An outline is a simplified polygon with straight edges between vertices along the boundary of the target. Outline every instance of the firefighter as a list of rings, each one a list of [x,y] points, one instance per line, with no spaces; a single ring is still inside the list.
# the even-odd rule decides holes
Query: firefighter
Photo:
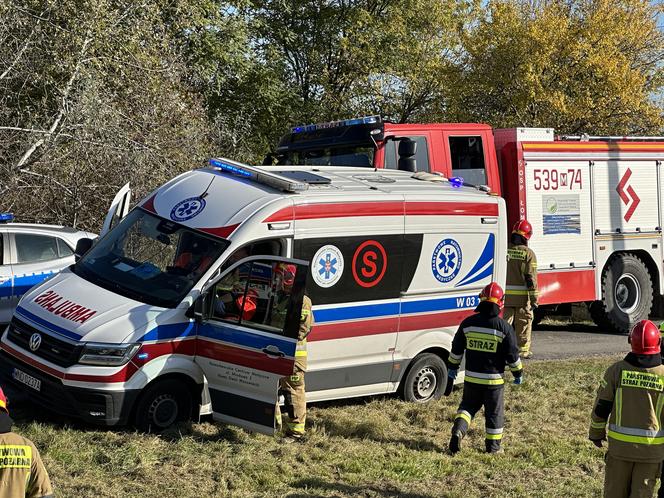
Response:
[[[497,283],[493,282],[484,288],[480,294],[480,301],[475,314],[463,320],[453,339],[452,348],[448,361],[448,377],[453,381],[456,377],[465,350],[466,359],[464,388],[461,402],[456,414],[449,446],[450,452],[454,454],[460,451],[462,440],[466,433],[475,414],[483,407],[485,411],[485,445],[487,453],[495,453],[500,451],[504,422],[504,404],[503,399],[505,366],[508,365],[514,377],[514,384],[522,384],[524,377],[513,328],[499,316],[503,303],[504,292]]]
[[[528,241],[532,235],[532,226],[526,219],[518,221],[514,226],[507,252],[507,280],[504,315],[505,320],[514,327],[521,358],[528,358],[532,356],[531,349],[531,336],[534,310],[538,305],[537,266],[536,256],[528,246]]]
[[[660,498],[664,498],[664,465],[663,463],[660,478],[660,485],[657,497]],[[664,321],[659,325],[660,337],[660,353],[662,358],[664,364],[664,351],[661,346],[662,342],[664,339]]]
[[[305,380],[304,376],[307,364],[307,357],[306,338],[310,332],[313,324],[312,303],[309,297],[305,295],[303,298],[298,335],[298,341],[296,346],[294,367],[292,375],[281,378],[279,384],[280,391],[284,396],[288,419],[285,428],[285,441],[302,440],[305,434],[306,406]],[[295,277],[296,267],[293,265],[279,264],[276,270],[277,276],[280,282],[277,284],[284,296],[290,296]],[[278,428],[283,426],[280,407],[278,401],[275,412],[276,421]],[[285,309],[280,304],[288,300],[276,301],[275,312],[281,315],[285,315]]]
[[[664,402],[664,370],[660,353],[660,333],[652,321],[642,320],[635,325],[629,335],[628,341],[631,345],[631,352],[608,368],[600,384],[591,417],[589,438],[599,449],[607,436],[606,426],[608,421],[608,449],[605,459],[606,463],[604,489],[604,498],[635,497],[652,497],[664,456],[664,439],[659,429],[664,426],[664,418],[661,407]]]
[[[53,498],[53,492],[49,477],[40,457],[39,452],[31,441],[12,432],[11,431],[13,421],[9,416],[7,400],[0,387],[0,498]]]

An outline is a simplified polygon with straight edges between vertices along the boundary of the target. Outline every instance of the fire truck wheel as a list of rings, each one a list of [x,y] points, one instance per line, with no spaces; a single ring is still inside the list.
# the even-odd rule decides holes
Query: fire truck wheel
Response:
[[[175,423],[191,419],[193,405],[192,396],[186,384],[176,379],[166,379],[150,385],[140,398],[136,408],[135,423],[139,430],[145,432],[161,432]]]
[[[647,267],[639,257],[631,254],[619,254],[610,260],[602,275],[602,289],[603,301],[596,301],[592,303],[589,309],[594,322],[604,331],[610,331],[616,333],[627,334],[633,324],[640,320],[648,318],[652,307],[653,299],[653,285]]]
[[[439,399],[442,395],[446,386],[447,378],[447,369],[443,360],[437,355],[430,353],[422,353],[415,358],[405,377],[402,381],[400,390],[402,398],[406,401],[420,403],[424,403],[434,400]]]

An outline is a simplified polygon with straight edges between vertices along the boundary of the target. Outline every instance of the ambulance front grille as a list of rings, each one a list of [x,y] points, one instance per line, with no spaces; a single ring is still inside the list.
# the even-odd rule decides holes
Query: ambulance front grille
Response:
[[[10,324],[8,338],[11,342],[25,350],[37,356],[62,367],[69,367],[77,363],[82,347],[82,346],[62,340],[41,331],[14,317]],[[35,352],[30,349],[30,343],[31,337],[36,333],[41,336],[41,343]]]

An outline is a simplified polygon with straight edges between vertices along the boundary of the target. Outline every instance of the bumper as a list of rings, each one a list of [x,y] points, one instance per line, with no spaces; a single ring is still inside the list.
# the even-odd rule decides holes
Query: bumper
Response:
[[[66,416],[79,419],[93,424],[110,426],[127,424],[136,400],[140,394],[140,390],[134,390],[113,392],[82,388],[76,388],[63,385],[60,380],[37,369],[17,359],[0,349],[0,383],[8,384],[32,401],[50,411]],[[37,391],[13,379],[13,373],[15,368],[41,381],[41,390]]]

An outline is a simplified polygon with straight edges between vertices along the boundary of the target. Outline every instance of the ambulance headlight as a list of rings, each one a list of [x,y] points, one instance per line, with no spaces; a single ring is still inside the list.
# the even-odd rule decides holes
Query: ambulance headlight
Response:
[[[116,344],[94,343],[88,343],[84,346],[79,359],[79,363],[83,364],[105,366],[122,366],[128,362],[140,348],[140,344]]]

